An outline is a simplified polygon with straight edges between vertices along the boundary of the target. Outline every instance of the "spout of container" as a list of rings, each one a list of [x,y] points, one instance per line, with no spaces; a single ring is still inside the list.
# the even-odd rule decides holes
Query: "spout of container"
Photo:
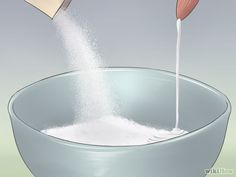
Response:
[[[54,17],[60,9],[66,10],[69,5],[71,1],[72,0],[25,0],[25,1],[38,9],[44,13],[52,19],[54,18]]]

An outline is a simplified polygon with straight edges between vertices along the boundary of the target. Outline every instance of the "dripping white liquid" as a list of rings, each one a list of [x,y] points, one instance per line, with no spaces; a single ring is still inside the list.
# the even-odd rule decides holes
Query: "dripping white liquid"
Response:
[[[181,36],[181,21],[179,18],[177,21],[177,36],[176,53],[176,120],[175,129],[179,129],[179,77],[180,61],[180,52]]]

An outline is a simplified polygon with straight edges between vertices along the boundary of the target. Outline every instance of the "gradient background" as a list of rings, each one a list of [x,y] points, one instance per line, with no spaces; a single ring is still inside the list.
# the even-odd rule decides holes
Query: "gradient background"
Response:
[[[48,76],[56,74],[70,70],[65,59],[65,53],[60,40],[57,36],[54,26],[49,18],[39,11],[29,5],[22,0],[7,0],[1,1],[0,8],[0,177],[28,177],[32,176],[22,161],[16,148],[12,133],[9,116],[7,110],[8,101],[11,95],[19,89],[33,82]],[[88,26],[91,31],[92,38],[96,39],[98,50],[103,58],[107,66],[133,66],[157,68],[171,71],[175,71],[175,46],[176,42],[175,13],[175,8],[176,0],[119,0],[115,1],[103,0],[96,1],[92,0],[73,0],[68,10],[76,16],[78,22]],[[227,95],[231,101],[233,108],[224,147],[215,167],[231,169],[235,170],[234,175],[214,175],[224,177],[236,175],[236,142],[235,138],[236,134],[236,112],[233,110],[236,105],[236,85],[235,81],[236,71],[236,0],[200,0],[200,4],[190,17],[183,24],[182,48],[181,53],[181,73],[202,81],[207,83],[215,87]]]

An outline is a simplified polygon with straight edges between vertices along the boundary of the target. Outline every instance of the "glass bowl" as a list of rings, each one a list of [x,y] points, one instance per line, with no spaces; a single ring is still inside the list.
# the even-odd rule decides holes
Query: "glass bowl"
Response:
[[[206,175],[205,170],[211,168],[218,157],[223,145],[231,109],[230,103],[226,96],[215,89],[205,84],[190,78],[183,76],[180,77],[180,128],[188,131],[189,133],[179,137],[174,138],[164,141],[145,145],[125,146],[102,146],[72,142],[53,137],[40,132],[41,130],[57,126],[63,126],[71,124],[75,121],[76,113],[79,109],[75,112],[74,107],[76,100],[76,91],[73,87],[73,84],[78,77],[80,71],[61,74],[44,79],[22,89],[15,94],[11,99],[9,103],[9,111],[16,144],[23,160],[34,176],[41,177],[158,177],[201,177]],[[111,95],[118,105],[120,114],[139,123],[159,128],[172,129],[175,124],[175,74],[168,72],[159,70],[143,68],[103,68],[103,72],[111,89]]]

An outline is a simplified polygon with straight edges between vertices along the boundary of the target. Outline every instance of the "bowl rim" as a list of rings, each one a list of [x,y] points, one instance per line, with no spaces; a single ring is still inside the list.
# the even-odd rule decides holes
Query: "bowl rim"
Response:
[[[179,140],[184,139],[206,129],[214,123],[215,123],[220,119],[224,118],[225,114],[228,119],[229,119],[231,113],[231,109],[232,109],[230,101],[226,95],[220,91],[213,87],[203,82],[185,75],[180,74],[178,79],[184,80],[202,87],[215,94],[221,97],[222,97],[226,104],[225,110],[218,116],[212,121],[207,124],[185,134],[175,137],[161,141],[148,143],[147,144],[133,145],[101,145],[81,143],[63,139],[49,135],[48,135],[33,127],[28,124],[20,118],[17,115],[14,110],[14,102],[18,96],[19,95],[26,89],[31,87],[46,80],[52,79],[64,76],[75,74],[81,72],[83,72],[79,70],[71,70],[73,71],[69,71],[53,75],[50,76],[39,80],[28,85],[22,88],[17,91],[11,96],[9,101],[8,104],[8,112],[10,116],[13,133],[13,135],[16,141],[16,139],[15,134],[13,126],[13,119],[20,122],[21,123],[32,130],[36,133],[38,133],[43,136],[46,136],[46,138],[49,138],[57,143],[65,144],[71,146],[83,147],[87,148],[98,149],[107,149],[124,148],[128,148],[143,147],[156,145],[174,142]],[[175,72],[159,69],[144,67],[135,67],[121,66],[118,66],[114,67],[99,67],[105,71],[124,70],[124,69],[129,70],[148,70],[157,72],[174,77],[177,76]],[[228,127],[228,122],[227,125]]]

